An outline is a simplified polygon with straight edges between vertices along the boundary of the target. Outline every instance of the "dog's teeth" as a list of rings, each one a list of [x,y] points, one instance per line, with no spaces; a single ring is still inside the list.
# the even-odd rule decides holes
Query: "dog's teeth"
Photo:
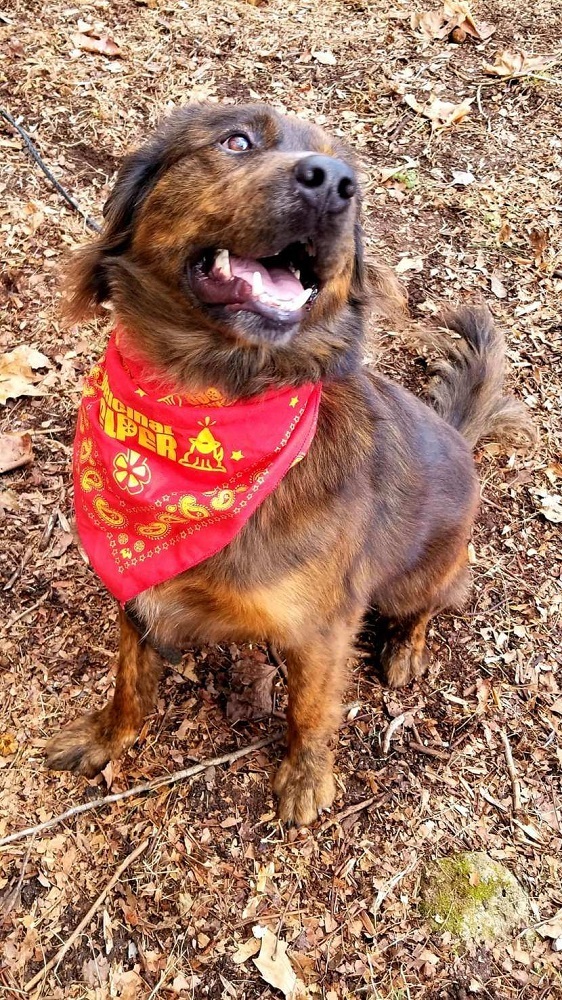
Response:
[[[252,284],[252,294],[256,297],[260,296],[263,292],[263,281],[261,273],[262,272],[256,271],[253,273]]]
[[[289,269],[294,275],[297,279],[298,280],[300,280],[300,273],[301,275],[300,269],[299,269],[292,265],[289,265]]]
[[[293,307],[295,310],[303,307],[306,303],[312,294],[312,287],[304,290],[298,298],[293,301]]]
[[[229,279],[232,277],[229,255],[229,251],[226,249],[222,249],[216,254],[215,261],[215,266],[221,273],[225,277]]]

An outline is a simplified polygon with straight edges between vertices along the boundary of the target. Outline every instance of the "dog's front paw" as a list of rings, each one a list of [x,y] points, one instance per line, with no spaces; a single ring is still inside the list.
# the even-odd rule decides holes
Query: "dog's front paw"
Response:
[[[321,752],[302,751],[294,756],[288,755],[281,764],[274,781],[274,791],[279,800],[278,809],[279,818],[288,825],[307,826],[314,822],[323,811],[328,811],[333,802],[336,790],[333,774],[333,754],[325,749]]]
[[[400,643],[389,643],[382,652],[382,663],[388,686],[392,688],[398,688],[403,687],[413,680],[422,677],[427,669],[429,658],[425,645],[421,647],[408,640]]]
[[[91,778],[98,774],[110,760],[119,757],[124,749],[133,742],[136,734],[131,734],[129,739],[117,739],[111,734],[106,711],[102,710],[79,718],[49,740],[45,747],[45,754],[48,767],[55,770],[67,770]]]

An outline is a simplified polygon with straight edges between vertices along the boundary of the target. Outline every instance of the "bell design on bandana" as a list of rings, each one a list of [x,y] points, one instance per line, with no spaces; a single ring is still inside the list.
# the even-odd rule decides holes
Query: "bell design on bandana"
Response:
[[[190,438],[190,448],[179,461],[180,464],[202,471],[215,472],[227,472],[223,464],[224,450],[222,446],[213,434],[210,428],[214,423],[206,416],[204,423],[199,422],[202,429],[195,438]]]

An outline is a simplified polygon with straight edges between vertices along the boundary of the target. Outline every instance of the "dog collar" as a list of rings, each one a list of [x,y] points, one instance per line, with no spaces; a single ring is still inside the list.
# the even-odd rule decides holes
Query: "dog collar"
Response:
[[[315,433],[322,385],[310,383],[295,388],[277,389],[247,400],[229,401],[212,386],[195,397],[175,392],[158,381],[150,369],[122,355],[118,328],[113,331],[105,354],[86,377],[78,417],[73,463],[77,529],[90,562],[110,592],[122,603],[211,557],[231,542],[255,510],[280,482],[290,468],[306,456]]]

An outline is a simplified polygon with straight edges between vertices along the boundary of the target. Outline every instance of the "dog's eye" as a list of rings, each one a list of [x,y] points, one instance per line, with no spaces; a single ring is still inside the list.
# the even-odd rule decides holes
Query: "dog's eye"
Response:
[[[242,133],[237,133],[229,136],[220,143],[226,149],[233,152],[243,152],[252,148],[252,143],[246,135]]]

